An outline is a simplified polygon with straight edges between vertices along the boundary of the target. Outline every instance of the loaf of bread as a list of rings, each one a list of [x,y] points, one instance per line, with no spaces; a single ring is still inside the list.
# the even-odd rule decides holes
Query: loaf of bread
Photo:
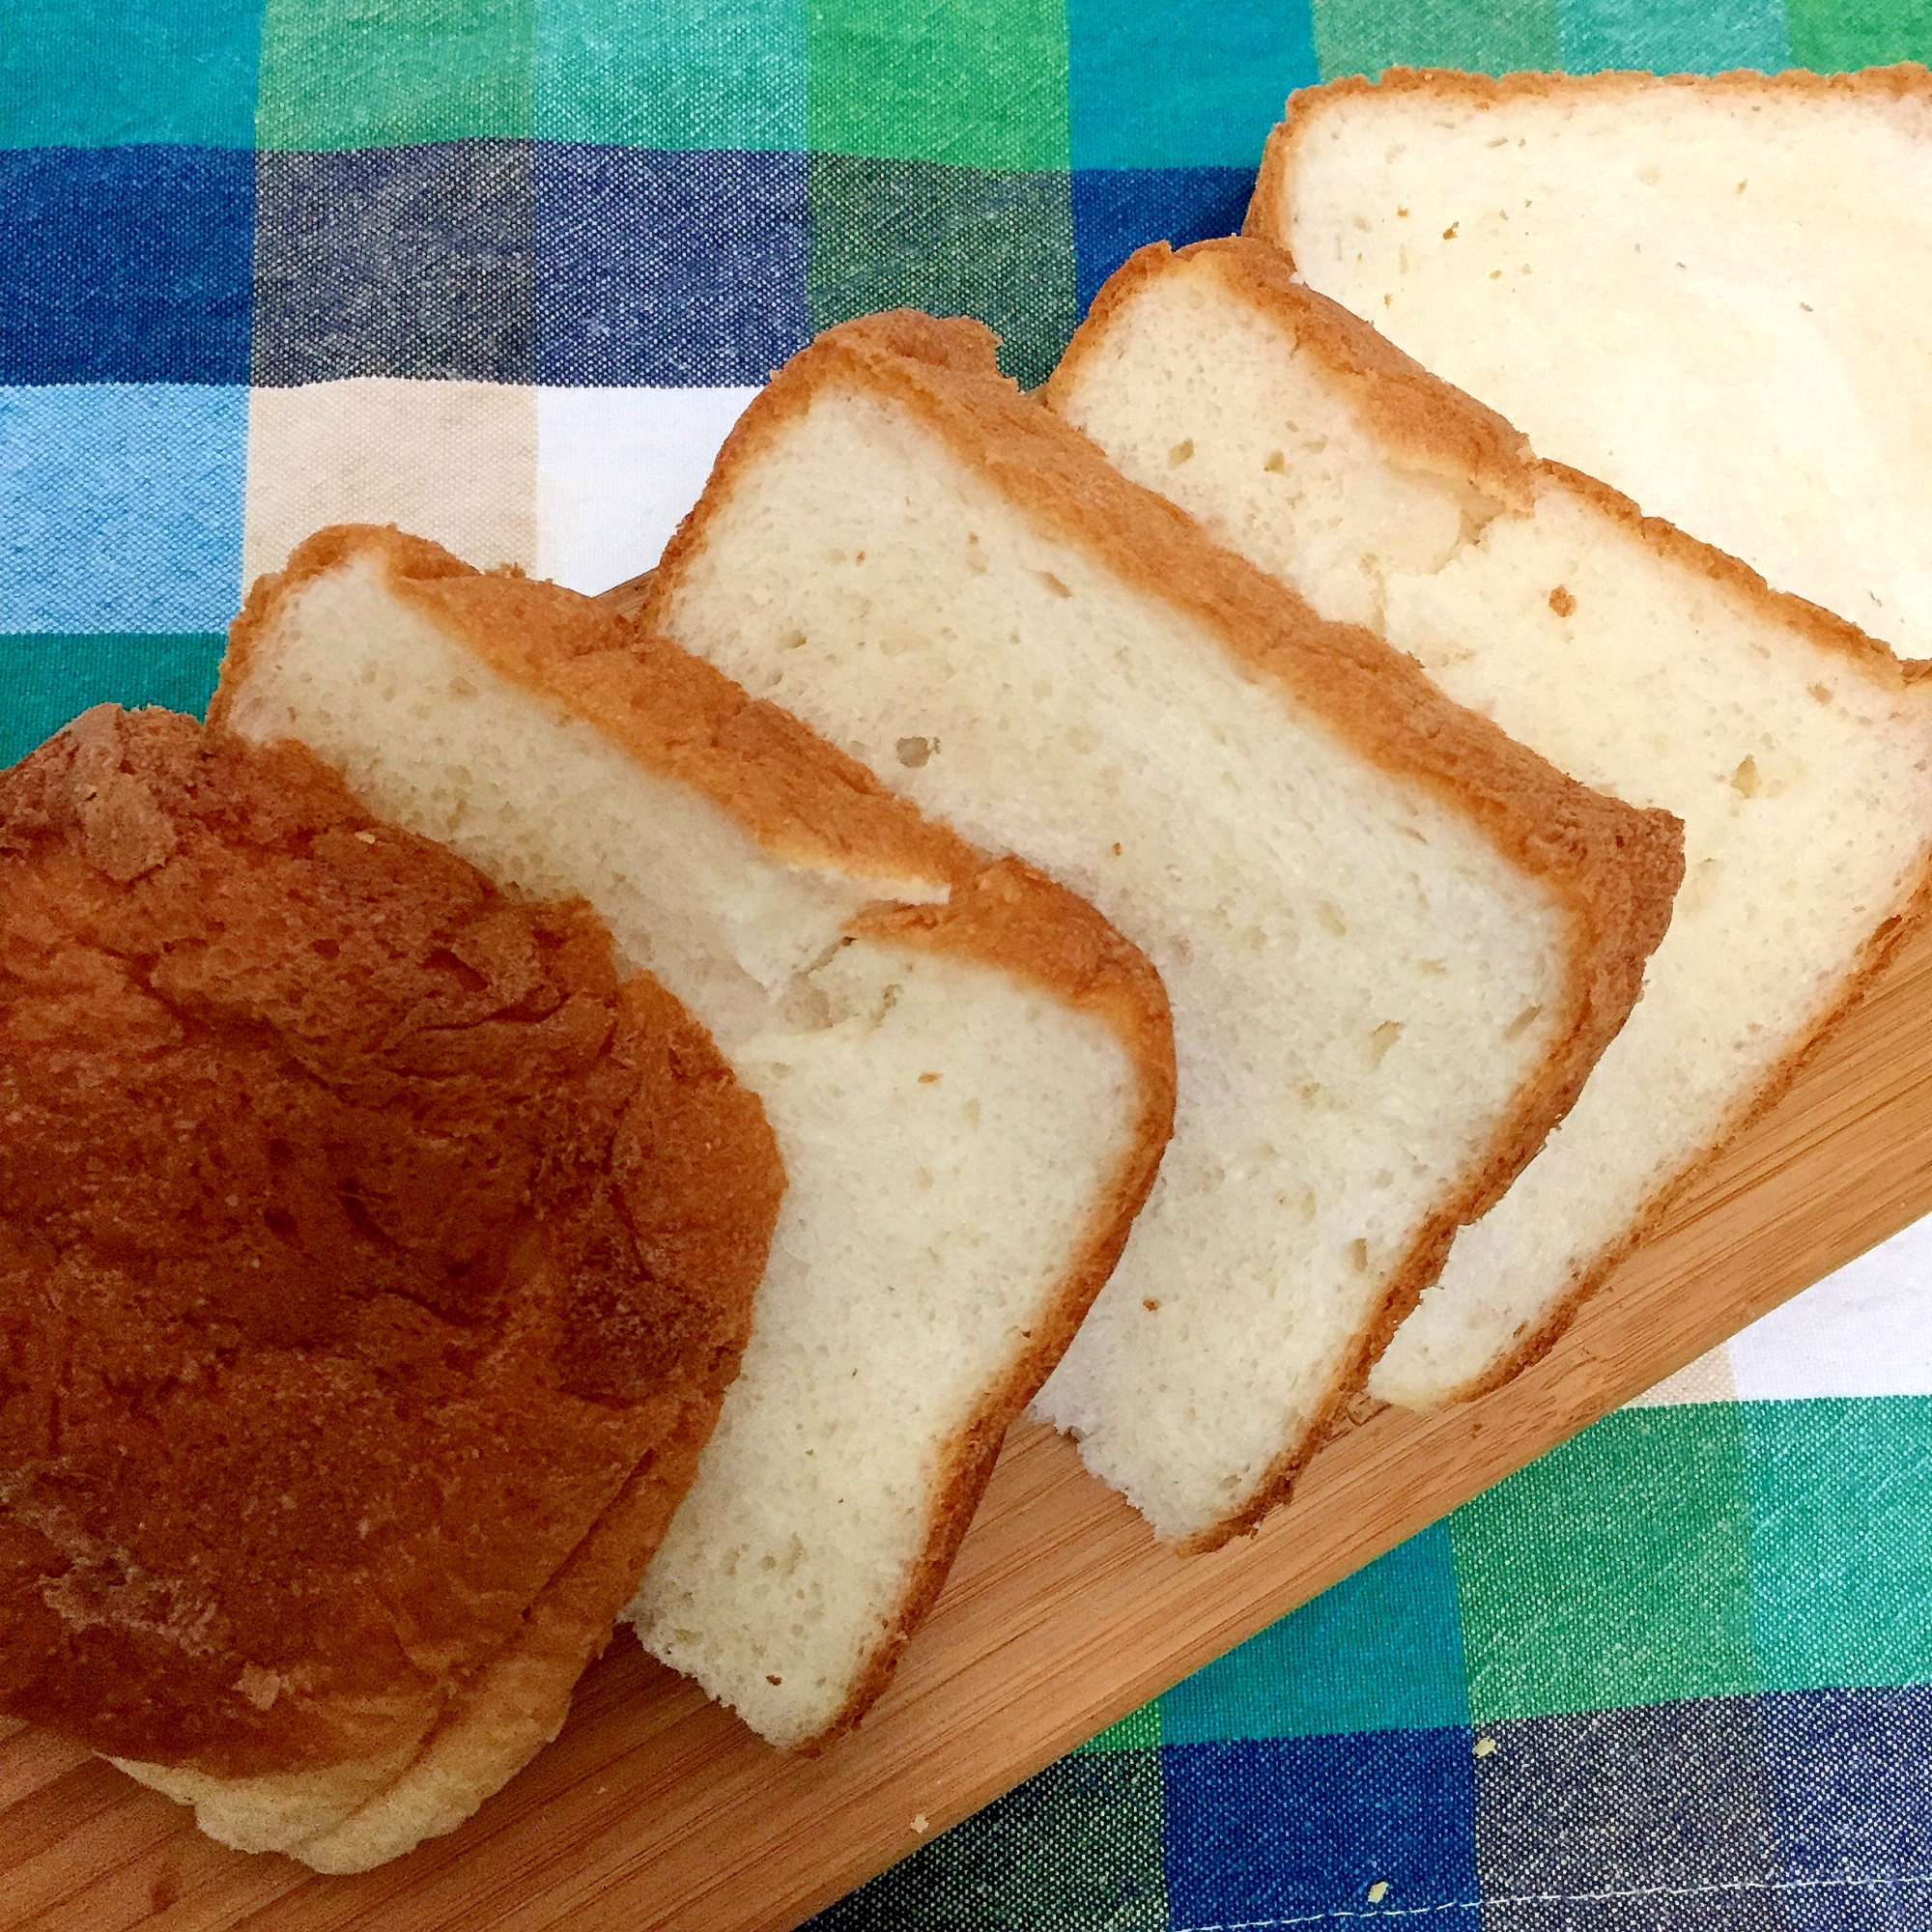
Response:
[[[1545,457],[1576,466],[1915,659],[1932,654],[1932,76],[1916,65],[1835,76],[1479,75],[1392,71],[1377,86],[1352,78],[1296,94],[1267,147],[1247,230],[1287,249],[1307,284],[1342,302],[1435,373],[1504,413]]]
[[[327,1872],[362,1870],[459,1823],[553,1735],[691,1479],[743,1347],[783,1182],[769,1128],[698,1023],[646,975],[618,975],[609,934],[581,903],[514,903],[455,856],[369,814],[299,746],[258,747],[173,714],[99,708],[0,778],[0,1702],[12,1714],[66,1731],[184,1802],[227,1844],[288,1852]]]
[[[1056,1360],[1109,1269],[1154,1172],[1172,1120],[1173,1050],[1165,999],[1151,967],[1088,906],[1020,863],[988,862],[771,705],[587,598],[510,573],[480,576],[433,545],[379,529],[332,529],[306,542],[281,575],[258,584],[236,629],[212,715],[254,741],[298,738],[376,810],[441,840],[509,890],[582,895],[608,921],[621,950],[692,1006],[771,1118],[788,1180],[750,1346],[697,1475],[630,1611],[648,1649],[701,1682],[774,1743],[810,1748],[857,1719],[937,1591],[1007,1430]]]
[[[1106,285],[1047,389],[1051,408],[1093,437],[1125,471],[1164,493],[1324,612],[1370,624],[1441,686],[1584,781],[1684,819],[1687,880],[1636,1009],[1545,1150],[1486,1218],[1458,1236],[1446,1269],[1377,1367],[1370,1389],[1392,1402],[1430,1406],[1485,1390],[1535,1356],[1666,1203],[1776,1092],[1926,907],[1932,846],[1932,684],[1873,640],[1637,509],[1597,481],[1535,459],[1508,423],[1418,368],[1353,316],[1301,285],[1283,257],[1259,242],[1142,250]]]
[[[873,773],[988,849],[1016,851],[1075,887],[1156,961],[1173,1001],[1181,1083],[1174,1142],[1121,1264],[1038,1404],[1169,1540],[1206,1548],[1262,1518],[1333,1422],[1463,1222],[1487,1208],[1560,1116],[1628,1010],[1679,875],[1675,821],[1596,796],[1443,698],[1412,666],[1365,632],[1326,623],[1153,494],[1122,480],[1088,441],[999,377],[986,329],[902,312],[837,327],[787,364],[736,427],[701,498],[646,585],[646,621],[810,723]]]

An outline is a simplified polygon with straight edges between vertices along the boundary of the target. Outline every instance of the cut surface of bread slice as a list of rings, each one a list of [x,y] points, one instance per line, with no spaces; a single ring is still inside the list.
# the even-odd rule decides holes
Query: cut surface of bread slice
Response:
[[[1175,1139],[1120,1266],[1038,1403],[1165,1538],[1207,1548],[1260,1519],[1328,1428],[1463,1221],[1488,1205],[1559,1115],[1627,1011],[1677,879],[1676,826],[1590,794],[1440,696],[1416,670],[1366,634],[1326,624],[1153,495],[1123,481],[1087,441],[998,376],[986,329],[902,313],[838,327],[794,359],[752,407],[648,586],[647,621],[805,719],[889,782],[989,849],[1014,850],[1073,885],[1154,958],[1172,997],[1181,1081]]]
[[[326,1871],[362,1870],[457,1824],[552,1735],[689,1483],[744,1344],[783,1181],[769,1127],[697,1022],[646,975],[618,976],[609,934],[581,903],[513,903],[468,864],[357,807],[337,778],[297,745],[261,748],[181,716],[99,708],[0,778],[0,1322],[11,1371],[0,1385],[0,1698],[11,1713],[62,1729],[186,1803],[229,1844],[285,1850]]]
[[[324,531],[256,590],[235,634],[213,713],[251,739],[299,738],[384,813],[440,838],[508,888],[581,895],[607,920],[621,949],[692,1005],[769,1114],[788,1179],[751,1342],[695,1481],[629,1612],[648,1649],[727,1701],[773,1743],[811,1747],[858,1719],[939,1587],[1007,1428],[1055,1361],[1107,1272],[1152,1177],[1173,1113],[1172,1037],[1156,974],[1092,908],[1023,865],[984,860],[786,716],[607,609],[551,584],[471,571],[437,548],[384,530]]]
[[[1932,77],[1916,66],[1841,75],[1478,75],[1393,71],[1377,85],[1350,79],[1295,94],[1268,145],[1246,231],[1286,248],[1309,285],[1342,302],[1435,373],[1502,412],[1544,456],[1593,473],[1677,526],[1737,555],[1775,584],[1831,609],[1911,658],[1932,658]]]
[[[1369,1387],[1384,1399],[1426,1407],[1481,1392],[1536,1355],[1679,1186],[1765,1105],[1924,909],[1932,829],[1932,687],[1878,644],[1575,472],[1536,461],[1510,425],[1415,366],[1351,315],[1297,283],[1285,257],[1254,241],[1142,250],[1107,284],[1049,386],[1051,406],[1091,434],[1123,469],[1158,487],[1321,610],[1369,622],[1456,696],[1586,781],[1684,819],[1688,878],[1637,1008],[1544,1151],[1487,1217],[1459,1235],[1446,1268],[1377,1367]]]

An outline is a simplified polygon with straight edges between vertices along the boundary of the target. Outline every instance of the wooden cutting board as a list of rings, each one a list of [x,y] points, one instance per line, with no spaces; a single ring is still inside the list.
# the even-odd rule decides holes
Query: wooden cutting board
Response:
[[[1209,1556],[1176,1559],[1122,1502],[1085,1474],[1068,1443],[1031,1424],[1015,1428],[940,1603],[886,1696],[858,1732],[816,1761],[788,1761],[642,1654],[626,1632],[585,1679],[561,1739],[456,1833],[358,1879],[324,1879],[280,1857],[244,1858],[199,1837],[185,1811],[71,1746],[0,1720],[0,1927],[108,1932],[156,1921],[169,1928],[358,1928],[358,1932],[526,1932],[567,1925],[574,1932],[761,1932],[790,1926],[1188,1673],[1932,1208],[1932,931],[1912,940],[1784,1097],[1626,1264],[1544,1363],[1485,1401],[1433,1418],[1382,1409],[1334,1440],[1258,1537]]]

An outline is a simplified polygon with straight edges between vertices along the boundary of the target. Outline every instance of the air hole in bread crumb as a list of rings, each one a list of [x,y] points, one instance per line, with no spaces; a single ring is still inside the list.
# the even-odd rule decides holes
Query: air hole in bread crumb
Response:
[[[927,763],[933,749],[933,741],[922,736],[910,736],[897,739],[895,746],[895,754],[901,765],[911,768],[922,768]]]
[[[1446,963],[1440,959],[1425,958],[1417,961],[1417,972],[1424,977],[1442,977],[1447,973]]]
[[[1503,1038],[1507,1040],[1519,1037],[1539,1018],[1543,1009],[1540,1005],[1529,1005],[1503,1029]]]
[[[1819,704],[1828,704],[1833,701],[1833,694],[1832,689],[1822,684],[1814,684],[1808,687],[1808,693]]]
[[[1370,1048],[1372,1065],[1379,1065],[1386,1055],[1399,1038],[1403,1031],[1402,1022],[1386,1021],[1377,1027],[1370,1036]]]
[[[1355,1272],[1367,1272],[1369,1264],[1368,1243],[1364,1237],[1357,1237],[1349,1243],[1348,1250],[1350,1264]]]
[[[1552,589],[1548,599],[1550,610],[1561,617],[1568,617],[1577,610],[1577,600],[1565,585],[1559,584]]]
[[[1066,584],[1051,571],[1043,571],[1038,573],[1040,581],[1051,593],[1060,598],[1070,598],[1073,594]]]
[[[1756,794],[1759,784],[1759,774],[1753,757],[1747,754],[1737,766],[1730,779],[1731,787],[1742,797],[1749,798]]]
[[[1269,453],[1263,466],[1265,472],[1280,473],[1285,470],[1285,453],[1278,449]]]
[[[1339,936],[1347,934],[1349,928],[1340,911],[1330,902],[1323,900],[1319,902],[1316,910],[1319,922],[1330,932]]]
[[[1190,460],[1196,451],[1192,439],[1185,439],[1171,446],[1167,456],[1171,467],[1177,467]]]

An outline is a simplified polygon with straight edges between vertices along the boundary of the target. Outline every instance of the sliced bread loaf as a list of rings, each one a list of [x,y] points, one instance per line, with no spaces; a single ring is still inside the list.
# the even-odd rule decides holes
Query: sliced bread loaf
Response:
[[[812,1747],[858,1719],[938,1589],[1008,1428],[1056,1360],[1107,1272],[1152,1177],[1171,1120],[1174,1065],[1165,1001],[1153,970],[1088,906],[1020,863],[988,863],[778,710],[586,598],[512,574],[478,575],[435,546],[384,530],[337,529],[315,536],[255,591],[235,630],[213,715],[250,739],[299,738],[385,816],[437,838],[516,892],[581,895],[605,918],[624,953],[649,968],[706,1022],[740,1081],[761,1095],[788,1179],[741,1376],[631,1612],[647,1648],[697,1679],[777,1744]]]
[[[1286,249],[1309,285],[1342,302],[1432,370],[1503,412],[1543,455],[1598,475],[1646,508],[1736,554],[1774,583],[1831,609],[1912,658],[1932,654],[1932,75],[1907,66],[1848,75],[1477,75],[1392,71],[1376,86],[1354,78],[1296,94],[1269,143],[1246,226]]]
[[[1418,661],[1442,688],[1590,783],[1684,819],[1688,878],[1635,1012],[1544,1151],[1487,1217],[1458,1236],[1446,1269],[1378,1365],[1369,1387],[1390,1401],[1431,1406],[1492,1387],[1548,1345],[1575,1306],[1693,1173],[1773,1096],[1925,907],[1932,848],[1932,686],[1878,644],[1575,472],[1536,461],[1507,423],[1418,368],[1350,314],[1300,285],[1284,257],[1256,242],[1142,250],[1105,287],[1047,390],[1052,408],[1094,437],[1124,470],[1165,493],[1323,611],[1363,621]]]
[[[1463,1222],[1484,1208],[1544,1138],[1626,1014],[1679,875],[1675,822],[1591,794],[1440,696],[1413,667],[1365,632],[1328,624],[1151,493],[1123,481],[1089,442],[998,376],[988,330],[902,312],[838,327],[787,365],[736,427],[702,497],[645,587],[647,622],[801,716],[885,781],[989,849],[1019,851],[1086,895],[1155,959],[1172,996],[1181,1080],[1175,1138],[1125,1256],[1038,1405],[1168,1538],[1205,1548],[1260,1520],[1331,1425]]]

